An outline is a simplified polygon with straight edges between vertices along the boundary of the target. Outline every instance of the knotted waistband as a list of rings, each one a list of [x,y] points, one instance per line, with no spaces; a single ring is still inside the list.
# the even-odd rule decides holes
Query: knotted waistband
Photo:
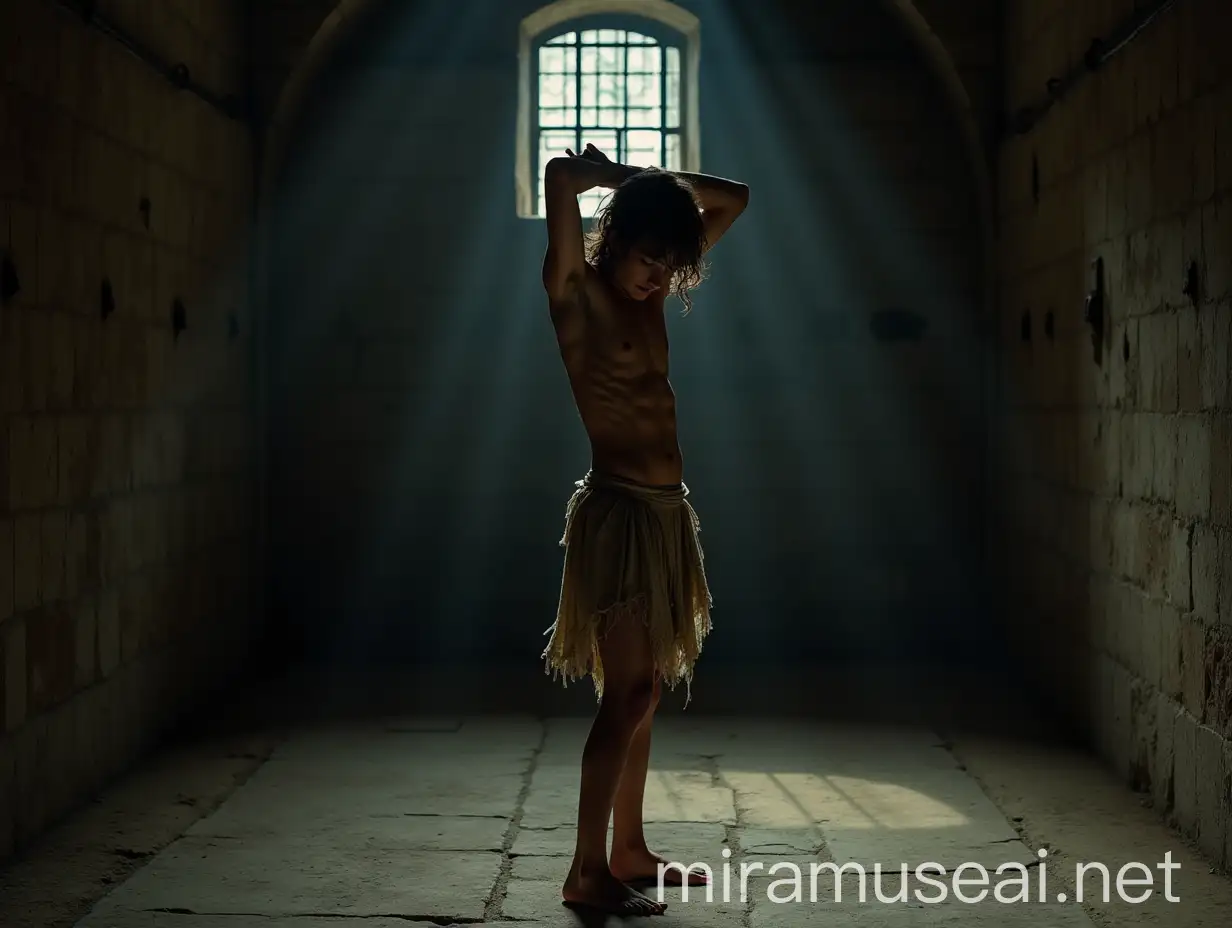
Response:
[[[648,503],[664,505],[677,505],[683,502],[689,494],[687,486],[683,483],[661,485],[645,484],[619,475],[591,470],[583,478],[575,483],[579,490],[606,490],[626,494]]]

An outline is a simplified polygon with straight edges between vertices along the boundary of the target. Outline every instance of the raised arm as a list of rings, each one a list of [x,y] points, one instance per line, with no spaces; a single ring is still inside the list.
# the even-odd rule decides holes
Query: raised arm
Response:
[[[582,155],[569,154],[551,159],[545,167],[545,199],[548,241],[543,270],[543,283],[551,301],[570,300],[583,279],[586,268],[582,221],[577,196],[595,187],[616,187],[634,170],[605,160],[592,146],[587,146]]]
[[[580,172],[576,168],[574,158],[562,156],[551,159],[545,168],[545,200],[548,241],[543,268],[543,284],[552,305],[574,303],[584,279],[585,257],[582,222],[577,197],[582,192]]]
[[[673,172],[679,177],[688,182],[693,188],[701,204],[707,251],[714,246],[746,208],[749,201],[749,189],[746,184],[711,175],[685,172]]]

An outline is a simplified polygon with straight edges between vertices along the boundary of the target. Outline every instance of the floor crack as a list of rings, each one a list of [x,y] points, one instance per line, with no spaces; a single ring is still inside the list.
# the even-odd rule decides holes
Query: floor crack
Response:
[[[445,927],[463,925],[484,924],[488,919],[463,916],[419,915],[399,913],[373,913],[351,914],[304,912],[286,913],[218,912],[201,912],[193,909],[180,907],[154,907],[137,910],[143,912],[204,917],[209,916],[229,918],[264,919],[268,920],[317,919],[329,919],[341,922],[345,920],[368,920],[373,919],[398,920],[414,923],[439,925]]]
[[[501,847],[501,863],[496,882],[485,905],[483,921],[512,920],[503,915],[502,910],[508,891],[508,885],[511,878],[513,858],[512,847],[521,828],[525,804],[528,797],[532,781],[547,740],[547,724],[545,720],[539,720],[539,739],[532,751],[522,775],[522,782],[515,805],[515,809],[504,834]]]

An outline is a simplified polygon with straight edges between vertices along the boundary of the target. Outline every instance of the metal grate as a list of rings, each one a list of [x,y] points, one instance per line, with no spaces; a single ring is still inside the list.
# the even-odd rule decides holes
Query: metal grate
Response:
[[[535,98],[536,203],[538,216],[544,216],[544,172],[547,161],[571,148],[576,152],[591,142],[615,160],[634,165],[681,170],[681,48],[638,28],[578,28],[551,36],[538,44],[536,51]],[[578,197],[583,217],[593,216],[608,191],[595,190]]]

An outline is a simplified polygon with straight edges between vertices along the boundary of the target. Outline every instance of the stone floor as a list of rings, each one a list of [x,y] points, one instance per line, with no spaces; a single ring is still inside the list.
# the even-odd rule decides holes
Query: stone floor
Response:
[[[668,909],[657,924],[775,928],[820,924],[894,927],[912,925],[1068,926],[1157,924],[1167,918],[1170,927],[1225,924],[1232,886],[1087,758],[981,738],[946,744],[927,727],[702,717],[684,713],[658,722],[646,801],[647,831],[656,849],[678,860],[707,863],[715,872],[716,892],[667,890]],[[415,920],[439,925],[516,922],[558,927],[585,923],[560,903],[559,890],[572,847],[579,755],[588,724],[586,718],[539,719],[530,716],[390,716],[301,726],[274,745],[214,807],[150,854],[73,918],[77,928],[397,928]],[[1149,867],[1151,897],[1141,904],[1116,900],[1116,872],[1134,860]],[[1078,861],[1098,861],[1112,872],[1113,900],[1101,901],[1102,875],[1087,873],[1085,902],[1076,902],[1073,875]],[[897,877],[899,869],[930,862],[933,883]],[[1174,861],[1168,902],[1160,863]],[[1139,870],[1125,893],[1144,893]],[[1001,901],[1017,895],[1025,885],[1030,901]],[[838,882],[827,863],[845,867]],[[991,875],[981,887],[976,864]],[[878,864],[894,877],[873,875]]]

